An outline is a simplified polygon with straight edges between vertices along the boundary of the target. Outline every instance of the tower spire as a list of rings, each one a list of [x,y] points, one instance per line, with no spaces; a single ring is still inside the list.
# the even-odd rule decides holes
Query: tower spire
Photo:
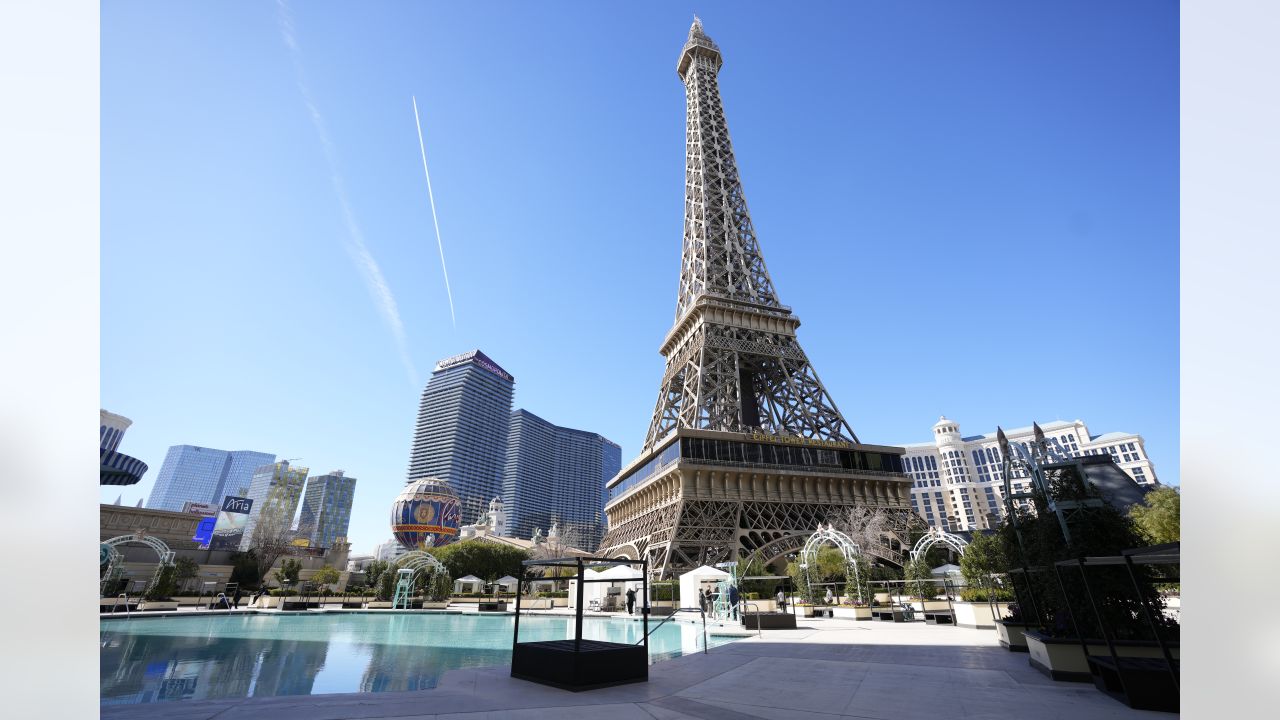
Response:
[[[686,90],[686,180],[682,260],[675,323],[661,349],[668,363],[645,447],[651,447],[677,427],[743,432],[755,430],[820,439],[858,441],[822,385],[794,335],[800,321],[779,300],[758,243],[740,179],[717,82],[723,56],[696,15],[676,67]]]

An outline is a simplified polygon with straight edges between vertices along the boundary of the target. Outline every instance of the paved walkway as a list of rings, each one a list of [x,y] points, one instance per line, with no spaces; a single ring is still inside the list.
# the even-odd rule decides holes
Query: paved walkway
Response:
[[[335,720],[362,718],[389,720],[529,720],[548,717],[563,720],[752,720],[756,718],[811,720],[843,718],[896,720],[1018,718],[1176,718],[1175,714],[1134,711],[1086,684],[1053,682],[1029,666],[1026,654],[1008,652],[999,646],[995,632],[911,623],[856,622],[842,619],[800,619],[801,627],[793,631],[771,631],[697,654],[660,662],[650,668],[650,682],[575,693],[510,678],[508,667],[456,670],[443,676],[435,689],[415,692],[338,694],[102,707],[102,718],[201,720]]]

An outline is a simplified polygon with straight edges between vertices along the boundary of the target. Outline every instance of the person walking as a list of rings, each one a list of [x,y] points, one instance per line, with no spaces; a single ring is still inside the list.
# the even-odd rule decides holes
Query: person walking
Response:
[[[636,594],[634,588],[628,588],[626,592],[626,599],[627,611],[629,615],[633,614],[636,598]]]
[[[735,622],[738,618],[738,607],[740,599],[740,595],[736,585],[730,584],[728,592],[729,600],[732,610],[732,617]]]
[[[831,605],[834,599],[832,589],[829,587],[827,587],[824,600],[826,605]]]
[[[780,586],[776,594],[776,600],[779,612],[786,612],[786,597],[782,588]]]
[[[234,608],[237,609],[242,598],[242,592],[238,586],[233,596],[234,604]]]

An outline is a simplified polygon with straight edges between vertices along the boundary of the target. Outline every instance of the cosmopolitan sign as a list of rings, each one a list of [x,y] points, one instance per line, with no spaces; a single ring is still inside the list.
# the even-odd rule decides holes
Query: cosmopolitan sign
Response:
[[[513,377],[494,362],[483,353],[477,350],[447,358],[438,362],[435,368],[437,372],[461,365],[470,362],[508,381],[513,381]]]

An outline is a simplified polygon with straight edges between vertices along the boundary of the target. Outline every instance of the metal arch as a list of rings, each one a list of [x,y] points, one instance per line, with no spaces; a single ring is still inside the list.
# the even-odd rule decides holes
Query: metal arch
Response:
[[[108,584],[117,579],[119,567],[123,560],[123,556],[116,550],[116,546],[132,543],[141,543],[151,548],[157,554],[159,561],[155,572],[147,586],[148,590],[156,583],[164,569],[174,563],[175,552],[170,549],[168,545],[158,538],[140,533],[136,534],[117,536],[100,543],[100,562],[105,553],[107,560],[107,569],[100,584],[100,595],[104,592]]]
[[[910,559],[913,561],[922,556],[931,548],[938,543],[943,543],[960,554],[963,555],[968,542],[961,537],[937,528],[931,528],[929,532],[918,540],[910,552]]]
[[[415,578],[419,571],[425,569],[429,569],[433,571],[447,571],[446,567],[436,558],[428,552],[421,550],[414,550],[402,556],[397,563],[400,568],[413,570]]]
[[[398,571],[401,575],[396,585],[392,607],[397,608],[403,602],[405,609],[408,609],[413,586],[420,571],[427,570],[434,572],[447,572],[445,566],[436,558],[428,552],[421,550],[414,550],[404,555],[397,561]],[[403,575],[404,570],[409,570],[408,578]]]
[[[857,559],[863,555],[860,546],[844,533],[835,529],[830,523],[824,528],[820,523],[817,529],[807,540],[801,552],[801,567],[805,570],[806,584],[812,585],[809,574],[809,567],[816,559],[818,548],[828,542],[834,544],[841,552],[847,568],[852,568],[859,601],[864,602]]]

